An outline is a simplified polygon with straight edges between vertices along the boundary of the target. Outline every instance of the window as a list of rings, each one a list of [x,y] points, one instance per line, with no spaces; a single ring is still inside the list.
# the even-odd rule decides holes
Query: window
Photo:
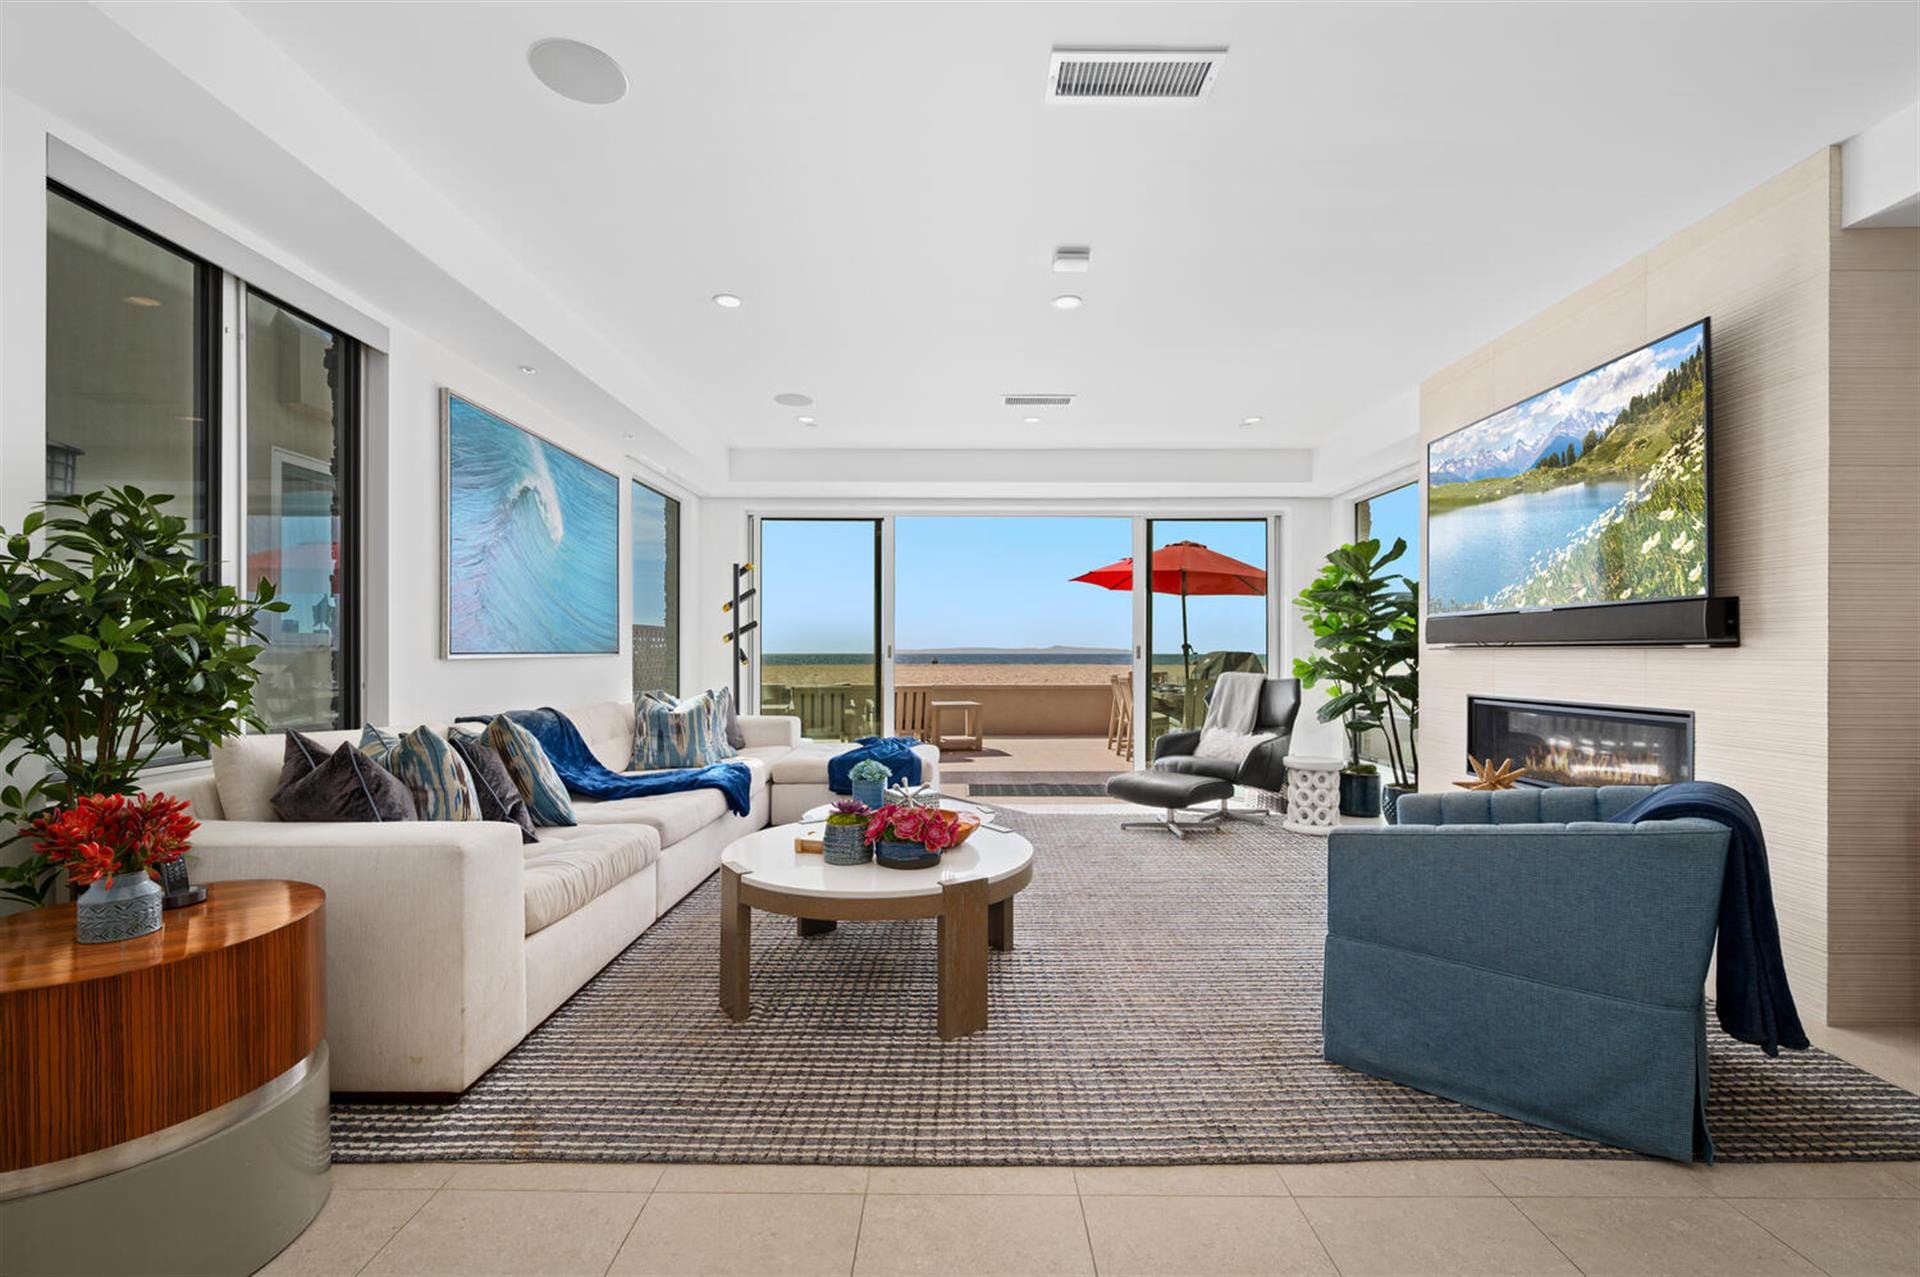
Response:
[[[351,726],[354,650],[344,639],[355,630],[346,611],[356,602],[350,584],[355,563],[354,463],[358,344],[264,295],[248,289],[245,298],[246,565],[240,584],[249,588],[263,578],[272,581],[290,610],[267,619],[267,648],[257,660],[256,710],[268,727],[309,729]]]
[[[876,733],[881,725],[881,520],[873,519],[768,518],[760,520],[758,562],[760,713],[799,716],[804,735],[817,740],[850,740]]]
[[[1147,705],[1149,758],[1160,737],[1168,731],[1199,728],[1204,723],[1209,695],[1222,672],[1267,672],[1268,581],[1267,566],[1268,520],[1244,519],[1148,520],[1152,570],[1148,626]]]
[[[171,507],[197,531],[217,530],[217,428],[215,402],[219,274],[215,269],[56,187],[47,191],[46,492],[54,497],[127,484],[176,498]]]
[[[220,534],[223,510],[240,509],[238,552],[222,553],[209,539],[209,560],[244,591],[270,579],[291,609],[266,618],[254,709],[271,729],[347,727],[358,718],[356,559],[360,344],[53,183],[47,190],[48,268],[46,492],[51,497],[126,485],[176,497],[172,507],[197,531]],[[238,381],[237,420],[220,420],[222,378]],[[238,492],[222,491],[222,457],[241,457]]]
[[[659,690],[679,694],[679,570],[680,502],[635,480],[630,485],[630,515],[633,691]]]
[[[1407,543],[1407,553],[1388,569],[1415,579],[1421,576],[1420,511],[1419,487],[1417,481],[1355,502],[1355,541],[1379,538],[1383,550],[1390,548],[1396,538],[1403,538]]]

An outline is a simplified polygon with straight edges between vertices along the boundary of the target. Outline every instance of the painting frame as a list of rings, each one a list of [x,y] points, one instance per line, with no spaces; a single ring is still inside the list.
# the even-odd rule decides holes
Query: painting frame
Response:
[[[505,414],[444,385],[439,388],[440,454],[440,647],[443,660],[479,660],[576,657],[587,658],[618,657],[622,652],[620,628],[622,610],[621,567],[624,560],[621,539],[624,523],[621,508],[624,492],[621,476]],[[570,459],[607,480],[612,521],[606,533],[609,544],[605,585],[610,601],[606,646],[580,647],[518,647],[506,650],[483,650],[462,645],[456,633],[454,574],[456,543],[454,500],[454,406],[456,401],[526,437],[535,445]]]

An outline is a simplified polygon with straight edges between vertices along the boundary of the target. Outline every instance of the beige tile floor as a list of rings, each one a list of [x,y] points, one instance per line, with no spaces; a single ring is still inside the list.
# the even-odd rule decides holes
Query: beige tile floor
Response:
[[[333,1196],[315,1224],[264,1271],[274,1274],[972,1274],[1576,1274],[1920,1274],[1920,1163],[1690,1167],[1658,1162],[1527,1161],[1144,1168],[860,1168],[728,1166],[421,1164],[335,1167]]]

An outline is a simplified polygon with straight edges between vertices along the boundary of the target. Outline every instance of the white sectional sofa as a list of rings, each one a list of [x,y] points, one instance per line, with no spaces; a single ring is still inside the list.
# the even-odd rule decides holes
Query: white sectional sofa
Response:
[[[194,879],[283,878],[315,883],[327,891],[328,1033],[333,1088],[342,1092],[448,1095],[464,1090],[665,912],[716,871],[724,847],[754,828],[790,821],[827,798],[826,760],[847,746],[802,740],[796,718],[742,716],[743,760],[753,772],[750,811],[736,817],[715,789],[600,802],[575,798],[576,827],[538,829],[540,843],[523,845],[518,828],[501,822],[289,823],[278,821],[269,805],[283,764],[284,736],[259,734],[230,740],[215,751],[212,774],[153,785],[190,801],[202,828],[194,835],[191,866]],[[623,771],[633,751],[632,705],[616,701],[565,708],[598,759]],[[938,750],[920,746],[926,780],[938,782]],[[312,733],[329,748],[359,737],[358,730]]]

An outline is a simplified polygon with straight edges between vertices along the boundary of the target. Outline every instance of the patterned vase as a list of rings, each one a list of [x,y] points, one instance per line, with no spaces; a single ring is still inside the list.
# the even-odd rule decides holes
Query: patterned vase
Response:
[[[823,840],[823,855],[825,863],[832,865],[856,865],[866,863],[872,859],[872,853],[865,839],[865,825],[838,825],[829,823],[824,827]]]
[[[860,802],[871,810],[876,810],[885,805],[886,782],[882,780],[864,781],[856,779],[852,781],[852,798]]]
[[[96,881],[76,901],[77,941],[83,944],[108,943],[132,939],[158,931],[162,924],[162,888],[143,871],[117,874],[110,888],[104,879]]]

